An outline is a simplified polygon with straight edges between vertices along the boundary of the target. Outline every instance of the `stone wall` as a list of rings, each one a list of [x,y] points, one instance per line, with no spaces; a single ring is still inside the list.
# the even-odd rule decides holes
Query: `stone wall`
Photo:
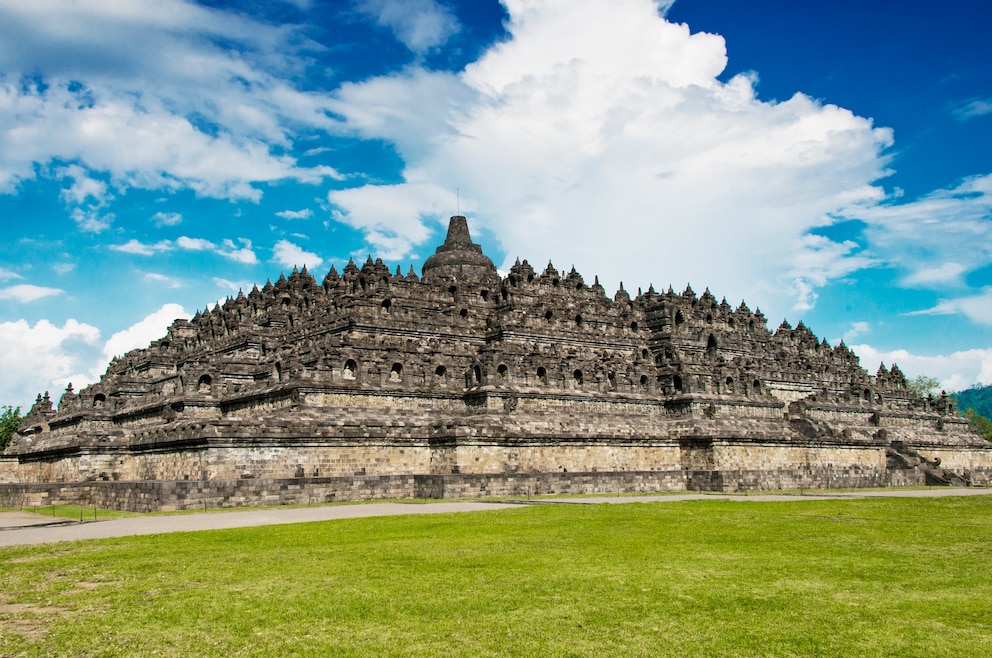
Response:
[[[566,444],[522,445],[505,444],[477,445],[462,444],[450,449],[445,459],[450,468],[445,473],[470,474],[498,474],[590,472],[617,473],[628,471],[663,472],[680,468],[680,451],[677,444],[669,442],[653,442],[636,446],[624,441],[596,443],[581,441]]]
[[[212,481],[109,481],[54,483],[0,484],[0,506],[28,508],[53,504],[72,504],[141,512],[234,507],[264,505],[307,504],[342,501],[414,498],[417,491],[416,476],[362,476],[335,478],[251,479]]]
[[[835,445],[826,444],[816,445],[796,445],[721,441],[714,444],[714,469],[727,472],[734,472],[746,465],[746,472],[765,472],[774,473],[791,471],[802,472],[824,471],[881,473],[887,468],[884,449],[877,446]],[[772,486],[760,488],[782,488]]]
[[[737,491],[783,489],[851,488],[889,486],[921,486],[927,483],[924,473],[917,470],[889,471],[853,466],[834,468],[812,466],[807,468],[763,470],[690,470],[603,472],[517,473],[371,476],[193,481],[112,481],[45,483],[0,483],[0,506],[28,508],[53,504],[72,504],[142,512],[268,505],[311,504],[340,501],[391,499],[456,499],[502,496],[534,496],[548,494],[590,494],[680,491]],[[989,482],[990,469],[984,473],[985,483]]]
[[[690,490],[735,492],[739,491],[817,489],[826,488],[860,488],[894,486],[902,486],[908,484],[926,484],[921,472],[917,478],[900,471],[894,483],[888,471],[854,466],[827,467],[821,466],[810,466],[805,468],[764,470],[750,469],[736,469],[689,472],[687,486]]]
[[[409,475],[430,472],[431,459],[426,443],[402,445],[386,445],[376,442],[347,445],[292,445],[241,445],[227,441],[215,441],[188,448],[135,452],[124,450],[109,452],[87,450],[59,458],[31,460],[18,464],[17,459],[4,459],[5,465],[0,465],[0,482],[70,482],[74,481],[197,480],[275,479],[301,477],[344,477],[360,475]]]

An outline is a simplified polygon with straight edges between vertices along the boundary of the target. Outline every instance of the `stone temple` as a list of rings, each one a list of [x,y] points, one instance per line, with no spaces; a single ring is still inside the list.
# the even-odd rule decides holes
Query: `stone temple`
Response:
[[[687,290],[607,296],[598,279],[589,284],[577,271],[560,272],[550,264],[540,272],[519,260],[504,278],[471,239],[465,217],[451,217],[446,240],[424,264],[422,274],[393,272],[379,260],[332,270],[319,282],[304,269],[172,325],[164,337],[112,361],[98,384],[64,392],[56,407],[47,392],[36,401],[0,461],[0,505],[72,502],[142,510],[393,497],[449,497],[633,491],[856,487],[922,484],[988,484],[992,478],[992,445],[973,433],[946,396],[924,399],[911,392],[897,366],[869,375],[844,343],[832,347],[802,324],[769,330],[761,313]]]

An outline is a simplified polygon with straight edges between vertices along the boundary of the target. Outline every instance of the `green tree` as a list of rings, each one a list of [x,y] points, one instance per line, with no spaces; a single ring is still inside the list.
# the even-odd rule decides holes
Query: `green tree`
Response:
[[[4,450],[10,442],[18,428],[21,420],[20,407],[12,407],[7,405],[3,405],[0,415],[0,451]]]
[[[971,427],[977,431],[987,440],[992,441],[992,420],[980,415],[974,408],[970,408],[965,411],[965,416],[968,420]]]
[[[992,385],[980,386],[975,385],[971,388],[954,394],[959,409],[974,409],[978,414],[992,419]]]
[[[940,382],[938,379],[924,375],[920,375],[907,382],[907,388],[911,391],[923,397],[933,394],[940,390]]]

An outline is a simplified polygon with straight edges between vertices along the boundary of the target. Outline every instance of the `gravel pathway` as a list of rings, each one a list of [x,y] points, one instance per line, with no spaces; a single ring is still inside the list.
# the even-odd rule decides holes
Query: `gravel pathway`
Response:
[[[433,514],[518,508],[523,505],[647,503],[677,502],[708,499],[716,499],[754,502],[849,499],[883,497],[934,497],[980,495],[992,495],[992,488],[932,488],[923,490],[871,490],[855,492],[820,492],[785,494],[750,493],[746,494],[698,493],[518,500],[412,503],[391,502],[235,511],[220,510],[204,513],[120,518],[102,521],[81,523],[28,512],[0,512],[0,547],[129,536],[312,522],[344,519],[412,514]]]

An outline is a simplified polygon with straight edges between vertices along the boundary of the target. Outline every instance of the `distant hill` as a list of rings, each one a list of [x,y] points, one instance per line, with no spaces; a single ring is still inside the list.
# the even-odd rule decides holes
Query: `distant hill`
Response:
[[[958,407],[962,412],[967,409],[972,408],[979,414],[987,418],[992,418],[992,385],[978,386],[952,394],[958,401]]]

